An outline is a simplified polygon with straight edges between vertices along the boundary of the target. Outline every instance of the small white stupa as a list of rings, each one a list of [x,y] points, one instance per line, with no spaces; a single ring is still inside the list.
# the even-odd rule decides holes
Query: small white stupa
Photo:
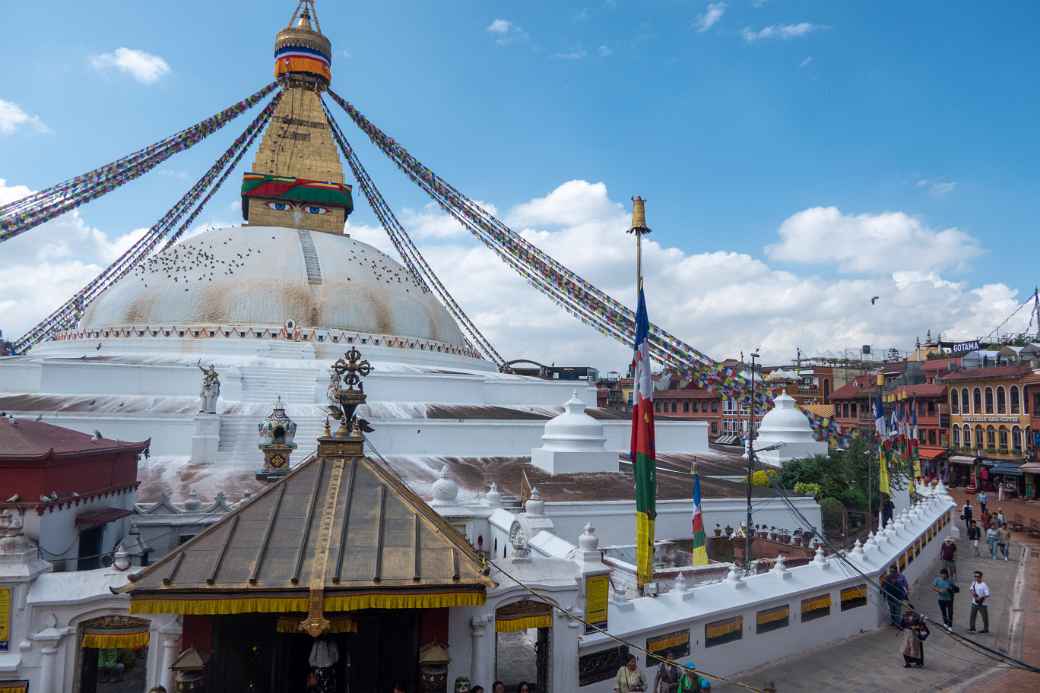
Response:
[[[828,450],[827,444],[816,440],[810,422],[803,412],[799,410],[794,399],[784,392],[774,399],[774,408],[763,417],[755,441],[755,449],[765,451],[756,453],[758,460],[771,466],[780,467],[785,461],[827,454]],[[771,450],[763,450],[775,445],[779,447]]]
[[[541,447],[532,450],[532,464],[551,474],[618,472],[618,454],[606,450],[603,424],[585,413],[585,403],[573,392],[571,398],[564,404],[565,412],[546,422]]]

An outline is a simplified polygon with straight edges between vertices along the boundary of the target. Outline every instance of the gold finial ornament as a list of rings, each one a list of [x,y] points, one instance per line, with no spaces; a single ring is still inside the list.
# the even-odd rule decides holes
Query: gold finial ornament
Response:
[[[338,439],[354,438],[359,440],[363,439],[363,433],[372,431],[367,421],[356,418],[356,408],[368,400],[363,388],[363,378],[370,374],[372,369],[370,363],[362,358],[361,354],[354,346],[331,366],[332,380],[328,393],[330,404],[327,412],[340,423],[333,437]]]
[[[645,207],[645,201],[642,197],[637,195],[632,198],[632,226],[628,232],[643,235],[651,232],[646,222]]]

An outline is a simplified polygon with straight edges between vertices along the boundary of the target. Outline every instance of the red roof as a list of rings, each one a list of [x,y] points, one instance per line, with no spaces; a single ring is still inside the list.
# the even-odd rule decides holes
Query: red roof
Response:
[[[90,455],[94,454],[129,451],[142,452],[150,446],[150,440],[139,442],[125,442],[96,437],[66,428],[28,419],[11,419],[5,416],[0,416],[0,461],[34,461],[57,457]]]
[[[931,359],[924,361],[922,368],[926,372],[947,370],[960,365],[961,360],[958,356],[957,358],[949,358]]]
[[[944,398],[946,395],[946,387],[944,384],[923,383],[898,387],[895,391],[897,395],[904,395],[908,397],[935,398]]]
[[[1006,366],[998,366],[966,369],[947,374],[942,379],[947,382],[963,382],[988,379],[1009,379],[1018,378],[1030,374],[1033,370],[1027,365],[1008,365]]]
[[[876,379],[876,375],[869,374],[859,376],[831,393],[830,399],[854,399],[867,398],[877,393]]]
[[[945,448],[935,447],[919,446],[919,457],[926,460],[932,460],[943,456],[947,452]]]

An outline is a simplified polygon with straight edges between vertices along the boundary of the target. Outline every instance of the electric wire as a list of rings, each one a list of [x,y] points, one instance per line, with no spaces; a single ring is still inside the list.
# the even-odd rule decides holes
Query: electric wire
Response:
[[[1040,673],[1040,667],[1035,666],[982,644],[954,631],[945,629],[945,625],[938,622],[922,613],[917,612],[923,619],[936,626],[939,631],[945,633],[955,641],[972,649],[995,661],[1017,668],[1034,673]],[[805,516],[790,500],[786,492],[778,482],[774,482],[774,488],[803,525],[813,533],[823,544],[832,550],[832,554],[857,573],[883,597],[887,599],[879,582],[865,573],[841,552],[835,549],[833,545]],[[912,603],[907,599],[903,603],[913,609]]]

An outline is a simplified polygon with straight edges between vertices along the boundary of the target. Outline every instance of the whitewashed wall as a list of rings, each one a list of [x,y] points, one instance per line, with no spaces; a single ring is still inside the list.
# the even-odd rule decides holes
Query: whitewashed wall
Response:
[[[868,605],[842,612],[839,591],[866,581],[853,570],[835,557],[788,570],[784,576],[774,572],[694,588],[682,593],[673,591],[654,598],[647,597],[609,605],[609,632],[644,647],[646,638],[688,629],[691,649],[690,657],[704,670],[723,676],[731,676],[781,658],[810,650],[879,626],[886,617],[878,593],[868,586]],[[932,576],[939,546],[956,524],[952,519],[953,500],[944,495],[917,505],[909,515],[900,517],[893,528],[880,534],[876,544],[868,544],[863,552],[849,555],[859,569],[876,579],[882,571],[948,512],[951,520],[930,540],[904,572],[910,583]],[[704,646],[706,624],[742,614],[743,626],[742,639],[711,647]],[[790,610],[790,626],[756,635],[756,612],[787,604]],[[800,600],[830,593],[831,614],[802,624],[800,617]],[[616,646],[600,634],[579,637],[581,656]],[[581,691],[606,693],[614,688],[612,679],[584,686]],[[639,652],[640,666],[645,666],[645,658]]]

